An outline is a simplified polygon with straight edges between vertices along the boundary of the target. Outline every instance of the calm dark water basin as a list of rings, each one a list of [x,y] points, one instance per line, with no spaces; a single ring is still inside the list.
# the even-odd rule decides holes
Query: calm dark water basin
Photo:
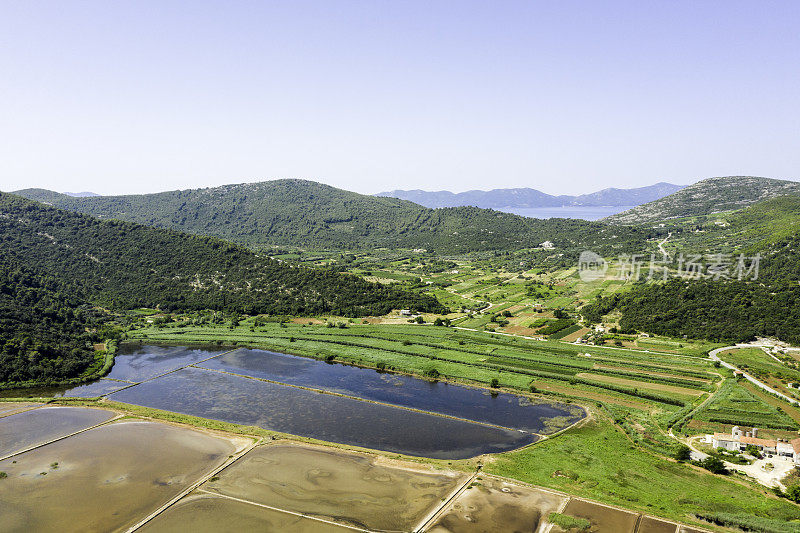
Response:
[[[447,459],[461,459],[481,454],[508,451],[536,441],[539,434],[547,434],[578,420],[586,414],[579,407],[551,402],[532,403],[527,398],[505,393],[494,394],[482,389],[425,380],[261,350],[239,349],[231,351],[221,347],[171,347],[129,344],[121,347],[108,378],[80,386],[12,392],[20,397],[28,394],[88,397],[106,395],[113,400],[233,423],[241,424],[323,440],[405,454]],[[297,388],[299,386],[352,396],[345,397]]]
[[[576,407],[552,403],[533,403],[524,397],[504,393],[494,394],[482,389],[437,382],[432,382],[408,376],[378,372],[374,370],[338,364],[330,364],[322,361],[256,349],[239,349],[202,363],[197,366],[296,385],[317,388],[354,396],[361,398],[403,406],[536,433],[548,433],[553,427],[546,424],[546,420],[556,417],[567,417],[570,424],[580,419],[584,413],[577,414]]]
[[[463,459],[481,454],[508,451],[533,442],[538,438],[529,433],[501,428],[342,397],[191,367],[189,367],[110,395],[113,400],[233,423],[256,426],[271,430],[324,440],[403,454],[445,459]]]
[[[170,371],[210,358],[225,352],[227,349],[204,347],[183,347],[125,344],[120,347],[112,370],[106,377],[112,379],[134,382],[140,382]]]

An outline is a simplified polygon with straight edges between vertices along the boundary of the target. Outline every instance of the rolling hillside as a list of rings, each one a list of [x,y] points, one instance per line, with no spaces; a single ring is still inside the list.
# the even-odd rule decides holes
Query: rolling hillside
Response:
[[[795,344],[800,343],[800,216],[800,196],[781,196],[761,201],[742,210],[706,217],[698,217],[698,221],[672,227],[672,238],[667,248],[674,259],[682,254],[684,258],[696,257],[707,266],[719,254],[727,254],[729,266],[728,276],[717,279],[708,275],[701,279],[684,279],[674,275],[668,282],[637,284],[630,291],[601,298],[585,306],[581,312],[589,321],[599,321],[601,317],[618,308],[622,315],[620,323],[623,330],[635,330],[677,337],[701,338],[725,342],[740,342],[753,340],[758,337],[774,337]],[[745,254],[747,268],[751,265],[753,256],[760,255],[759,269],[739,281],[734,273],[739,254]]]
[[[423,248],[445,253],[460,253],[481,250],[502,250],[535,247],[545,241],[551,241],[560,249],[587,247],[601,249],[605,245],[617,246],[620,241],[642,239],[636,229],[611,228],[603,224],[564,219],[537,220],[473,207],[431,209],[403,200],[362,195],[306,180],[277,180],[275,181],[141,195],[78,198],[39,189],[18,190],[15,194],[65,209],[107,219],[119,219],[201,235],[208,235],[243,244],[258,251],[272,245],[290,245],[321,249],[351,249],[385,247]]]
[[[81,288],[87,299],[93,303],[114,308],[157,307],[168,310],[215,309],[250,313],[291,314],[302,315],[325,313],[356,316],[385,313],[394,308],[413,308],[437,311],[443,308],[435,299],[368,282],[358,277],[325,270],[291,266],[282,262],[258,256],[248,249],[213,238],[193,236],[120,221],[103,221],[87,216],[53,208],[12,195],[0,193],[0,258]]]
[[[377,194],[377,196],[398,198],[411,201],[430,208],[469,206],[494,209],[510,207],[517,208],[557,207],[566,206],[626,206],[637,205],[664,197],[680,190],[683,186],[661,182],[650,186],[630,189],[609,188],[593,193],[574,196],[566,195],[553,196],[531,188],[497,189],[486,191],[476,190],[459,193],[446,191],[398,190]]]
[[[679,218],[706,215],[718,212],[741,209],[763,200],[785,195],[800,195],[800,182],[789,181],[758,177],[733,176],[712,178],[698,182],[664,198],[635,207],[627,211],[607,217],[602,221],[615,224],[645,224]]]

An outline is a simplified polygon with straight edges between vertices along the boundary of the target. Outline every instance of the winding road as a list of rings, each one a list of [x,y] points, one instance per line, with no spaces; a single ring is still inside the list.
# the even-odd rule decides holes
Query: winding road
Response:
[[[749,374],[743,371],[737,367],[720,359],[718,354],[724,351],[741,348],[763,348],[763,346],[751,344],[737,344],[737,345],[719,348],[710,351],[709,356],[712,360],[718,362],[723,366],[736,372],[740,372],[746,379],[758,387],[768,392],[777,396],[793,405],[800,405],[800,401],[794,399],[770,387]]]

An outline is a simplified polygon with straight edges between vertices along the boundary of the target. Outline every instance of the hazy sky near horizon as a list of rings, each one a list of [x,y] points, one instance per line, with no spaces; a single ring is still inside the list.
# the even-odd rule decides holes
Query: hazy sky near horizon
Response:
[[[0,10],[0,191],[31,187],[113,194],[150,192],[291,177],[311,179],[366,194],[395,189],[454,190],[531,187],[555,194],[589,192],[610,186],[635,187],[662,181],[684,184],[713,176],[746,174],[800,180],[800,1],[578,1],[519,2],[338,0],[269,2],[144,1],[122,2],[4,0]]]

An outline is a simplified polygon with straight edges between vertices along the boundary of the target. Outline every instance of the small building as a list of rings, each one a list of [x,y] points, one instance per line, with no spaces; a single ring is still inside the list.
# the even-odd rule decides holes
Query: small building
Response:
[[[789,441],[782,439],[775,440],[758,438],[758,428],[753,427],[751,431],[744,431],[738,426],[734,426],[730,434],[722,433],[714,433],[712,440],[712,446],[715,448],[721,448],[730,451],[745,451],[748,445],[754,446],[762,453],[776,455],[792,459],[796,464],[800,464],[800,437]]]
[[[400,311],[400,315],[403,316],[412,316],[412,311],[408,309],[403,309],[401,310]]]

